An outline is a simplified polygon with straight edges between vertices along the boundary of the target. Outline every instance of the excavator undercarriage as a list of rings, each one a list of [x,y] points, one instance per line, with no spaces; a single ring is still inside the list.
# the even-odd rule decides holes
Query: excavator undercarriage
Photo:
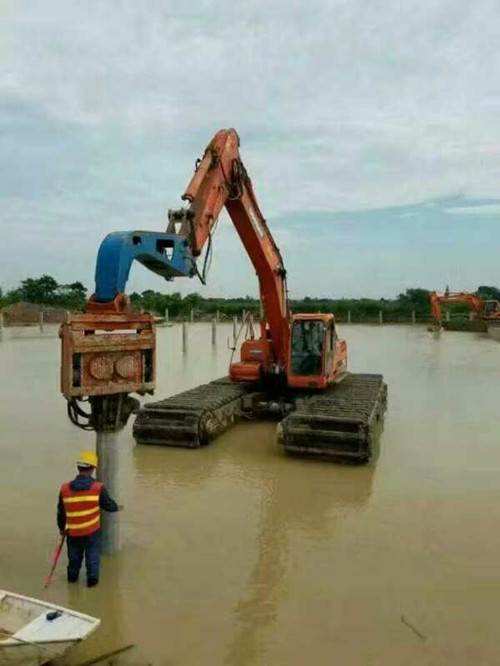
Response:
[[[287,453],[326,458],[337,461],[366,462],[371,459],[380,421],[387,406],[387,387],[381,375],[359,374],[347,374],[342,381],[321,392],[296,391],[278,399],[268,395],[264,389],[248,383],[235,383],[226,378],[219,379],[160,401],[145,404],[137,416],[133,429],[134,438],[140,444],[193,448],[207,445],[225,430],[242,418],[260,416],[281,417],[277,430],[277,440]]]
[[[326,391],[305,397],[295,411],[288,415],[279,425],[279,441],[287,452],[293,454],[318,456],[338,460],[346,460],[354,462],[368,462],[372,457],[376,438],[379,431],[378,427],[387,407],[387,387],[381,375],[373,374],[348,374],[340,383],[331,385]]]

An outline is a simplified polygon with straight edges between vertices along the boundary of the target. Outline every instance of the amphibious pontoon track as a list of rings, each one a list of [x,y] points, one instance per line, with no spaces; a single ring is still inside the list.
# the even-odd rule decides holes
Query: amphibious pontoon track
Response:
[[[320,393],[310,393],[298,392],[282,403],[291,413],[282,420],[278,427],[278,440],[288,453],[312,456],[320,456],[340,460],[367,462],[371,457],[379,420],[385,411],[387,403],[387,387],[381,375],[365,374],[349,374],[339,383]],[[157,402],[145,404],[134,423],[133,434],[138,443],[193,448],[206,445],[239,419],[244,411],[248,415],[250,405],[254,405],[256,414],[266,414],[266,399],[262,392],[257,393],[254,385],[242,383],[233,383],[227,378],[222,378]]]
[[[349,374],[338,384],[332,386],[324,392],[315,394],[303,400],[296,410],[281,421],[279,428],[279,441],[287,452],[295,454],[319,456],[352,461],[365,462],[371,458],[374,441],[377,433],[377,424],[387,407],[387,387],[381,375],[369,374]]]
[[[133,435],[138,443],[192,448],[196,448],[207,444],[214,439],[241,416],[241,398],[256,389],[248,384],[231,382],[228,378],[222,378],[186,391],[163,400],[145,405],[137,416],[133,429]]]

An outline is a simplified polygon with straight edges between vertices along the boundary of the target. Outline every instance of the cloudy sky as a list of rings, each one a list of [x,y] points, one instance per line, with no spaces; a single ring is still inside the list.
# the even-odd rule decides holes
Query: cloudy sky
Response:
[[[51,273],[61,282],[80,280],[92,288],[96,250],[106,232],[122,229],[164,230],[167,208],[178,206],[196,159],[217,129],[233,125],[240,133],[242,157],[253,180],[262,208],[283,252],[292,296],[392,296],[410,286],[474,290],[479,284],[500,284],[500,17],[497,0],[319,0],[189,1],[135,0],[0,0],[0,286],[9,289],[25,277]],[[152,288],[226,296],[256,293],[256,279],[226,215],[216,233],[214,261],[206,289],[193,280],[168,285],[138,265],[133,271],[129,290]]]

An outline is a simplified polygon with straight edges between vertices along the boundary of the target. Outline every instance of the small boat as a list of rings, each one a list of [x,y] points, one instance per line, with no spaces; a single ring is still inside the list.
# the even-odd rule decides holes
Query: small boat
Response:
[[[39,666],[57,658],[88,637],[101,624],[99,619],[62,607],[36,599],[0,590],[0,665]]]

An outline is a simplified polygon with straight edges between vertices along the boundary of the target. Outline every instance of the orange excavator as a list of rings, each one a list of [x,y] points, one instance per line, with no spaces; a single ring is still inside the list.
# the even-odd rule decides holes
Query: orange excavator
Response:
[[[234,129],[219,131],[208,145],[182,198],[187,206],[170,212],[167,233],[137,231],[112,233],[105,238],[99,250],[96,269],[96,291],[89,301],[86,314],[71,316],[62,328],[63,352],[62,386],[73,422],[85,417],[79,401],[89,399],[92,412],[87,416],[86,427],[109,427],[127,420],[114,411],[130,404],[128,392],[146,393],[154,390],[155,358],[154,329],[150,316],[130,313],[124,291],[132,262],[136,260],[168,280],[197,275],[205,284],[212,246],[212,236],[222,209],[226,208],[258,277],[262,308],[259,338],[252,335],[241,346],[240,359],[230,365],[229,376],[161,401],[145,404],[134,424],[134,436],[139,443],[194,447],[208,443],[244,413],[278,413],[284,417],[279,427],[279,440],[290,453],[316,454],[365,461],[370,458],[376,422],[385,410],[387,388],[380,375],[360,375],[347,373],[347,345],[336,333],[334,314],[294,314],[290,311],[283,260],[258,204],[252,184],[239,154],[239,137]],[[201,273],[196,263],[205,247],[206,252]],[[107,411],[103,408],[104,396],[109,396]]]
[[[261,338],[245,341],[241,348],[241,360],[230,365],[229,373],[231,380],[237,382],[271,382],[294,388],[325,388],[347,370],[347,344],[336,337],[333,314],[291,314],[287,297],[286,272],[280,252],[271,234],[256,199],[252,184],[239,155],[239,139],[235,130],[222,130],[213,138],[182,198],[189,207],[169,213],[170,222],[167,231],[180,234],[189,239],[192,255],[198,256],[209,239],[222,210],[226,208],[258,277],[263,315],[260,322]]]
[[[470,305],[474,318],[493,323],[496,322],[500,323],[500,303],[495,300],[485,300],[476,294],[467,292],[450,292],[447,288],[444,293],[440,294],[434,291],[429,292],[432,316],[434,320],[436,328],[442,328],[442,318],[441,303],[462,303]]]

